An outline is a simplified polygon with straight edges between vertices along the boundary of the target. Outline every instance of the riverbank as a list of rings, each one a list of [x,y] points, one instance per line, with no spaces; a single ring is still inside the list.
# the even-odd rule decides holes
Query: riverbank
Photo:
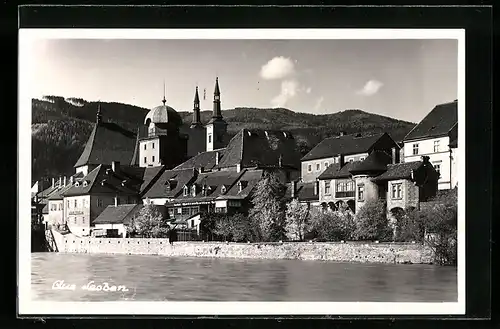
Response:
[[[319,260],[324,261],[347,262],[413,264],[433,264],[434,255],[431,249],[421,244],[395,243],[361,243],[355,242],[339,243],[328,243],[308,242],[296,243],[292,242],[278,243],[235,243],[213,242],[176,242],[171,245],[167,239],[125,238],[99,238],[77,237],[70,234],[64,236],[54,231],[54,238],[59,252],[72,253],[117,254],[144,255],[160,255],[170,257],[203,257],[226,258],[271,259]]]

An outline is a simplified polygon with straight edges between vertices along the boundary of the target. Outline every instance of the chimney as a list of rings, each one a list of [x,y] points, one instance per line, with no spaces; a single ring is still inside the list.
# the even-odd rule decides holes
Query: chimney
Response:
[[[118,161],[112,161],[112,171],[116,173],[118,173],[120,170],[120,162]]]
[[[345,158],[343,154],[340,154],[339,157],[339,163],[341,169],[344,166],[345,162]]]
[[[66,186],[67,181],[67,177],[65,176],[64,175],[63,182],[63,186]]]
[[[119,202],[117,201],[119,201],[119,197],[117,196],[115,196],[114,201],[115,207],[117,207]]]
[[[219,154],[218,150],[215,154],[215,165],[217,166],[219,163]]]
[[[241,164],[237,163],[239,164],[236,164],[236,169],[238,173],[241,171]]]
[[[74,179],[73,175],[72,177],[71,175],[69,182],[70,180],[70,185],[73,185]]]
[[[62,177],[59,177],[59,181],[58,186],[61,187],[62,185]]]
[[[392,164],[396,164],[397,163],[396,152],[397,154],[396,149],[395,147],[394,147],[391,149],[392,153]]]
[[[199,169],[199,173],[203,173],[204,172],[204,168],[202,165]]]
[[[318,195],[319,186],[319,182],[317,179],[314,183],[314,194],[315,196]]]
[[[429,163],[429,158],[430,160],[429,156],[422,156],[422,159],[423,163]]]
[[[296,181],[292,180],[291,183],[291,197],[294,198],[296,197],[296,191],[297,193],[296,186],[297,185]]]
[[[56,186],[55,185],[55,179],[53,176],[52,181],[52,187]]]

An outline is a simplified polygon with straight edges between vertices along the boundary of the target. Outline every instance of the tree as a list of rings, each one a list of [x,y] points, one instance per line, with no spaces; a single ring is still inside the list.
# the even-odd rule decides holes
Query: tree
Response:
[[[253,206],[250,211],[249,218],[254,223],[256,230],[256,239],[259,241],[275,241],[284,240],[286,237],[285,225],[286,226],[284,197],[286,188],[274,173],[271,172],[266,174],[257,184],[252,197],[252,202]]]
[[[168,225],[164,219],[162,213],[159,211],[157,206],[153,204],[146,204],[142,208],[137,215],[132,218],[130,223],[127,227],[127,232],[130,236],[134,236],[138,235],[145,238],[163,238],[168,236],[169,229]]]
[[[309,210],[307,205],[301,204],[297,199],[293,199],[287,204],[286,213],[286,232],[288,240],[294,240],[303,241],[306,228],[309,217]]]
[[[367,200],[356,216],[356,226],[355,237],[360,240],[387,240],[392,239],[392,230],[390,227],[386,212],[386,205],[384,201],[380,200]]]
[[[321,241],[331,241],[352,240],[356,228],[352,212],[346,208],[342,208],[335,211],[327,211],[320,209],[315,209],[311,214],[311,221],[310,230],[314,232],[317,239]]]

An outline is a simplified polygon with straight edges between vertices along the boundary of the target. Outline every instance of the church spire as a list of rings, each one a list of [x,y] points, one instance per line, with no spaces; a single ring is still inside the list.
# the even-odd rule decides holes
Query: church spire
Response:
[[[193,118],[191,126],[191,128],[198,127],[202,126],[201,125],[200,112],[200,103],[198,91],[198,86],[196,86],[195,94],[194,99]]]
[[[221,107],[220,98],[220,92],[218,80],[218,77],[216,77],[216,81],[214,93],[213,109],[213,113],[212,118],[217,119],[222,119]]]
[[[163,97],[162,102],[165,107],[166,103],[166,92],[165,79],[163,82],[164,86],[163,85],[164,89],[163,87],[164,94]]]
[[[102,118],[101,109],[100,101],[98,101],[97,110],[96,119],[96,123],[98,124],[102,122]]]

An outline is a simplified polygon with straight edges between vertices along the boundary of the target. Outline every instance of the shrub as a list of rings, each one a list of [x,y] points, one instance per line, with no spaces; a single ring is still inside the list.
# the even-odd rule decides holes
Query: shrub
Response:
[[[138,236],[146,238],[161,238],[168,237],[169,227],[164,219],[162,214],[154,204],[145,204],[136,216],[133,217],[130,222],[127,226],[127,232],[129,236]]]
[[[303,241],[306,229],[306,226],[309,219],[309,210],[307,205],[302,204],[296,199],[294,199],[287,204],[286,213],[286,231],[287,239],[294,240]]]
[[[355,238],[359,240],[378,240],[383,241],[392,240],[393,233],[391,228],[390,228],[386,213],[386,204],[381,200],[367,200],[356,216],[356,223]]]
[[[325,211],[321,209],[314,209],[311,213],[311,223],[309,226],[309,232],[312,232],[314,237],[321,241],[333,241],[350,240],[353,238],[356,227],[352,213],[348,209],[343,209],[335,211]]]

